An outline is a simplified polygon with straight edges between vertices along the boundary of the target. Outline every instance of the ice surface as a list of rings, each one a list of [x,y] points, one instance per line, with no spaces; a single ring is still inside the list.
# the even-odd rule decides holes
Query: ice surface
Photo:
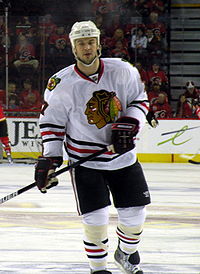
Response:
[[[45,194],[41,194],[36,187],[0,205],[0,273],[27,274],[38,274],[49,273],[53,274],[62,273],[89,274],[87,259],[83,251],[81,218],[77,215],[75,202],[71,185],[69,173],[67,172],[59,176],[60,185],[50,190]],[[200,274],[200,205],[199,201],[200,193],[200,166],[188,164],[143,164],[144,172],[148,182],[153,202],[146,208],[148,213],[140,246],[141,264],[145,274],[166,274],[170,273],[179,274]],[[5,196],[33,182],[34,166],[26,164],[0,164],[0,199]],[[117,244],[117,240],[115,232],[117,220],[116,211],[112,205],[110,211],[108,269],[116,274],[121,273],[113,263],[113,254]]]

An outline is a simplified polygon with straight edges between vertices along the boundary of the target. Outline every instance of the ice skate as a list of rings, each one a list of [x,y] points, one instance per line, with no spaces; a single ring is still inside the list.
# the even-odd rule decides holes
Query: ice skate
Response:
[[[115,252],[114,257],[116,264],[124,273],[129,274],[143,274],[143,272],[138,265],[140,260],[138,251],[137,251],[133,254],[127,255],[124,253],[118,248],[117,249]]]

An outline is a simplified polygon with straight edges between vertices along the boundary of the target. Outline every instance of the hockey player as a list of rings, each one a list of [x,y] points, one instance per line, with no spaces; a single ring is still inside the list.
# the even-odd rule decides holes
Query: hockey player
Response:
[[[48,175],[62,164],[63,142],[71,163],[75,162],[113,143],[113,150],[106,153],[75,168],[71,172],[71,176],[78,212],[82,217],[84,232],[84,243],[85,251],[89,261],[90,273],[101,274],[107,274],[111,273],[107,268],[106,261],[108,253],[108,238],[107,231],[109,219],[109,205],[111,205],[110,194],[112,195],[113,201],[118,213],[118,223],[116,231],[118,239],[118,246],[114,255],[116,263],[128,274],[140,274],[144,272],[139,268],[140,259],[138,248],[145,220],[145,205],[150,204],[150,196],[145,178],[140,164],[136,158],[135,137],[142,128],[145,122],[148,109],[148,100],[138,72],[131,64],[118,58],[101,58],[100,31],[92,21],[82,21],[74,24],[70,33],[70,37],[73,53],[76,59],[76,63],[63,69],[51,77],[45,91],[45,102],[39,122],[43,143],[43,156],[38,159],[35,170],[35,181],[41,192],[45,193],[50,188],[58,183],[57,178],[49,179]]]
[[[13,162],[11,155],[11,150],[10,143],[8,135],[7,125],[6,118],[3,111],[1,104],[0,107],[0,141],[2,144],[8,160],[10,164],[11,163]]]

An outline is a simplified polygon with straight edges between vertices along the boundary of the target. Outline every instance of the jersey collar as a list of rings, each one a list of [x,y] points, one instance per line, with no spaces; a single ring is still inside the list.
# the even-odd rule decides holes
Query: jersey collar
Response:
[[[100,65],[98,70],[97,73],[94,74],[98,74],[98,79],[99,80],[95,81],[83,73],[78,69],[77,65],[77,63],[74,67],[75,72],[82,78],[89,81],[97,84],[100,80],[103,74],[104,70],[104,63],[100,58]]]

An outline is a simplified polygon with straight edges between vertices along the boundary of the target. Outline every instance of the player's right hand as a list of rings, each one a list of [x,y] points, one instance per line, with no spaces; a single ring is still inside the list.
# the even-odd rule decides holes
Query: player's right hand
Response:
[[[38,188],[42,193],[46,193],[47,191],[47,189],[49,189],[57,185],[58,183],[58,179],[55,177],[51,177],[51,173],[52,175],[54,173],[56,168],[62,165],[63,160],[62,157],[39,157],[35,167],[35,181]]]

